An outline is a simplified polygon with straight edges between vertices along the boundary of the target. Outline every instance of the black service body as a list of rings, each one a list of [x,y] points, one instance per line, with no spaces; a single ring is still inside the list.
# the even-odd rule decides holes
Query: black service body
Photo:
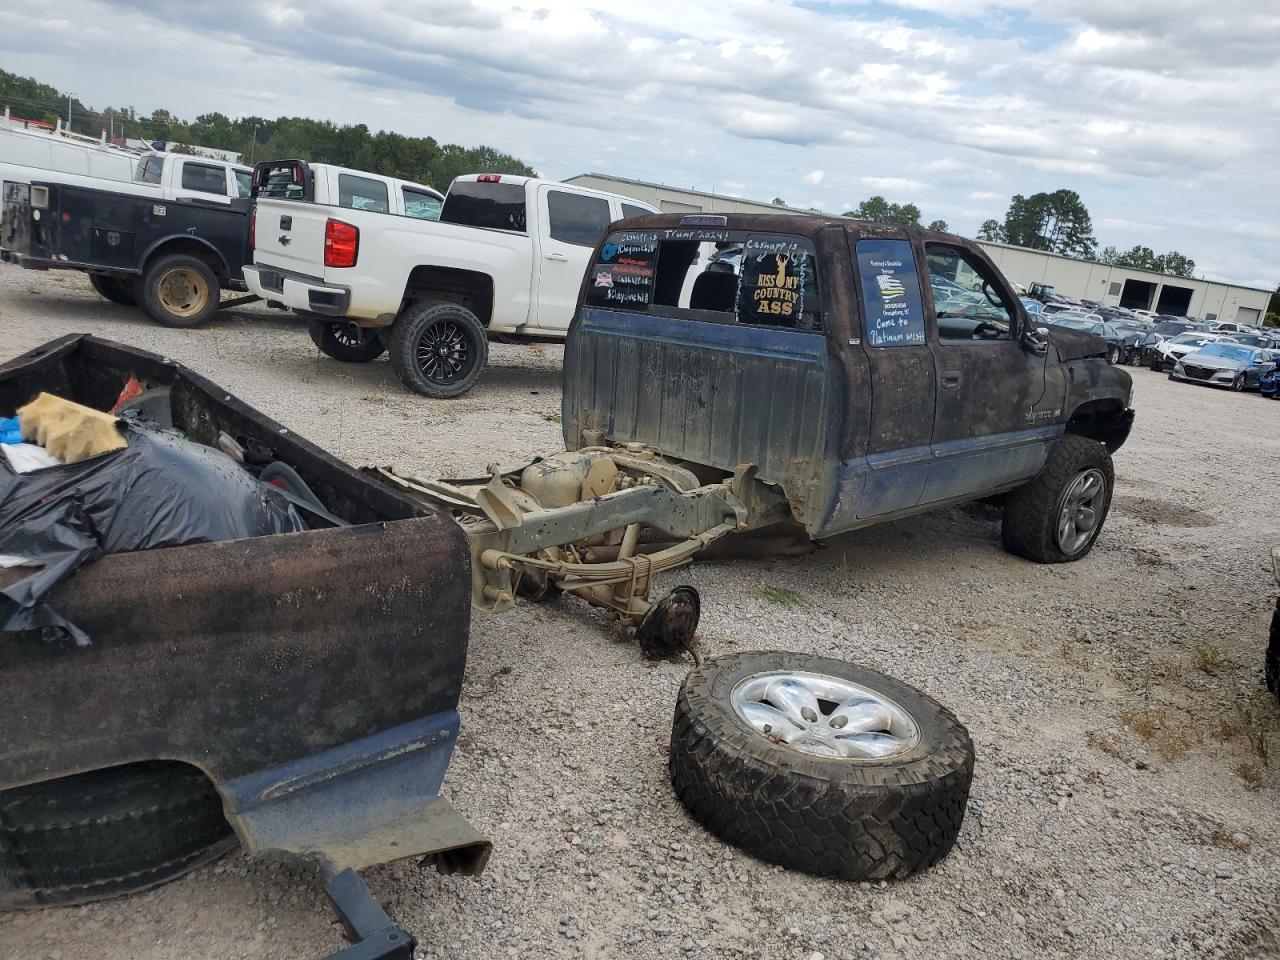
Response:
[[[36,181],[31,184],[6,182],[0,244],[7,258],[31,269],[67,268],[123,276],[141,275],[147,263],[160,253],[198,253],[212,265],[221,287],[244,291],[243,266],[252,259],[249,238],[251,200],[231,197],[227,203],[193,199],[163,199],[122,191],[104,190],[69,184]],[[40,209],[41,198],[41,191],[47,191],[47,207]]]
[[[1119,449],[1132,426],[1131,377],[1106,362],[1104,341],[1087,334],[1055,329],[1041,335],[1002,274],[976,243],[953,235],[847,219],[767,214],[646,216],[616,223],[595,249],[566,345],[562,423],[569,450],[597,441],[645,443],[672,459],[732,472],[742,464],[756,464],[759,479],[783,489],[794,517],[816,538],[939,506],[1011,490],[1035,478],[1062,435],[1073,431]],[[938,317],[928,274],[932,266],[962,261],[985,281],[1007,320],[1007,330],[961,317]],[[686,269],[713,248],[731,256],[696,275],[689,293]]]

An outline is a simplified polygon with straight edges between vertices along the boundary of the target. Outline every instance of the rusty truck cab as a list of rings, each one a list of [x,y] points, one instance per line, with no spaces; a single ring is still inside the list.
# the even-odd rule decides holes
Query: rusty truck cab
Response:
[[[1066,367],[1089,358],[1089,347],[1065,366],[1044,332],[1035,330],[1003,275],[976,244],[953,235],[842,218],[731,214],[651,216],[620,221],[598,244],[586,275],[566,348],[562,421],[567,448],[637,442],[685,465],[709,482],[754,463],[757,478],[780,489],[809,536],[821,537],[940,505],[1009,490],[1034,476],[1082,403],[1093,413],[1124,412],[1129,384]],[[964,309],[942,299],[967,284]]]

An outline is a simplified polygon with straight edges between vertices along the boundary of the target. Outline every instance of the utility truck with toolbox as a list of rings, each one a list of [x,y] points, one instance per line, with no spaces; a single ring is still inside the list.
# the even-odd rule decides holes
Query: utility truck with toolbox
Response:
[[[557,182],[503,174],[477,174],[456,178],[445,197],[438,222],[424,222],[408,211],[411,188],[389,189],[381,179],[360,171],[292,160],[259,163],[252,174],[255,215],[253,264],[244,270],[249,289],[274,305],[287,307],[306,319],[313,342],[326,354],[343,362],[369,362],[387,351],[398,378],[412,391],[435,398],[454,398],[471,389],[487,361],[489,334],[560,340],[566,335],[591,252],[612,221],[656,211],[632,199]]]
[[[111,302],[139,306],[160,325],[192,328],[210,318],[220,307],[220,289],[244,291],[242,268],[248,256],[250,168],[202,157],[149,152],[136,157],[132,182],[50,171],[19,181],[6,179],[3,188],[3,218],[0,222],[0,248],[5,258],[31,270],[72,269],[86,272],[95,290]]]

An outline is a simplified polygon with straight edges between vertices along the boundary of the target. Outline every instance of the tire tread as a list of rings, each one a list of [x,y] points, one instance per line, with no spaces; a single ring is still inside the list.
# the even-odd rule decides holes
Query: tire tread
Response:
[[[966,730],[947,709],[916,691],[915,710],[923,702],[935,712],[930,728],[937,731],[924,758],[904,765],[840,763],[841,776],[818,776],[806,756],[768,742],[743,724],[711,689],[716,674],[762,659],[777,660],[778,654],[735,654],[695,668],[680,689],[673,726],[670,769],[674,790],[693,818],[727,842],[769,862],[815,874],[849,880],[900,879],[936,864],[951,850],[963,821],[974,765],[973,746]],[[817,669],[839,663],[822,658],[792,657],[814,665],[794,669]]]

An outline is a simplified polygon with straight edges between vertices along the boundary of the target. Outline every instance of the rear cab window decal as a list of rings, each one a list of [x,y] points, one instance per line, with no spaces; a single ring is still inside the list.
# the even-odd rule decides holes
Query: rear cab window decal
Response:
[[[823,328],[813,246],[805,239],[793,236],[706,229],[662,229],[637,231],[616,231],[607,237],[588,270],[585,303],[589,306],[650,312],[692,320],[781,328],[815,333]]]
[[[658,250],[658,234],[652,231],[615,233],[602,245],[596,262],[589,270],[589,302],[603,306],[647,307],[651,301],[654,273]]]

